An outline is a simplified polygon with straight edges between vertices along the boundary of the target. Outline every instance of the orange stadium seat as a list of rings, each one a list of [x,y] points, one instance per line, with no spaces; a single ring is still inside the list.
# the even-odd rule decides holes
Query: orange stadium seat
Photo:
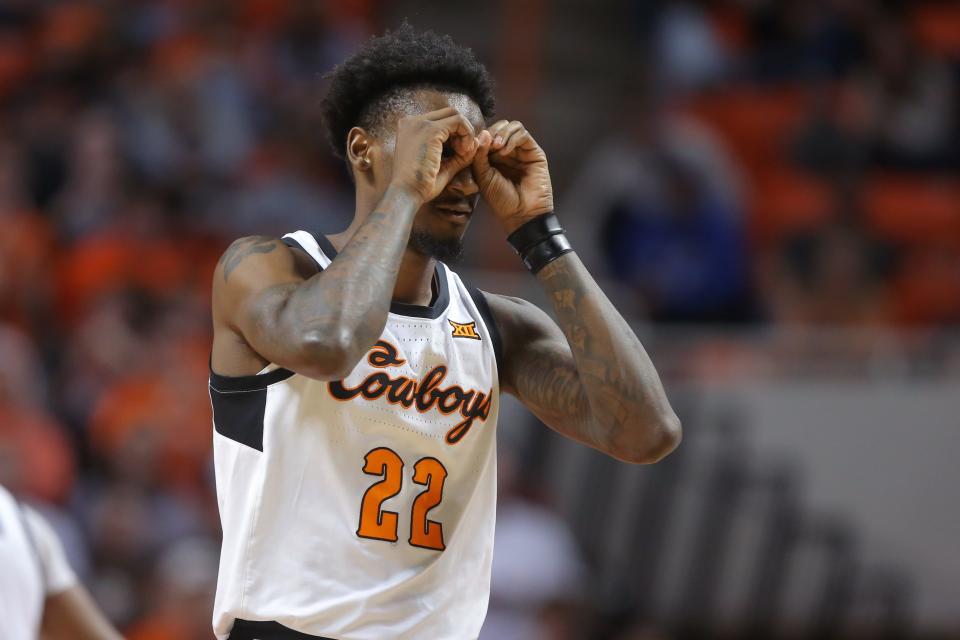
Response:
[[[32,69],[33,59],[25,38],[9,34],[0,35],[0,95],[4,95],[16,88],[18,84]]]
[[[803,121],[809,101],[808,88],[788,86],[765,89],[748,87],[731,89],[713,93],[698,98],[686,106],[685,111],[708,124],[724,139],[738,159],[751,172],[761,171],[771,163],[779,161],[791,134]]]
[[[153,52],[152,61],[155,71],[163,77],[183,79],[191,78],[201,69],[201,63],[208,52],[208,44],[199,34],[183,33],[168,38],[159,43]]]
[[[879,233],[892,241],[902,243],[948,245],[960,250],[960,185],[956,180],[943,178],[916,177],[892,174],[874,176],[868,182],[864,191],[864,208],[870,225]]]
[[[52,5],[46,13],[40,39],[44,50],[55,53],[75,52],[89,46],[103,31],[106,19],[103,10],[91,4],[79,3],[63,3],[58,5]]]
[[[0,462],[11,468],[19,488],[34,498],[55,503],[59,503],[67,499],[75,480],[75,462],[71,446],[63,427],[53,416],[40,409],[0,403]]]
[[[960,263],[957,259],[956,252],[950,249],[926,247],[914,250],[907,254],[894,283],[895,315],[899,323],[907,325],[925,325],[960,321]]]
[[[240,4],[239,16],[244,27],[253,31],[263,33],[269,33],[278,31],[288,17],[291,10],[291,3],[287,0],[243,0]]]
[[[911,11],[911,25],[913,33],[922,44],[924,48],[932,53],[946,57],[960,57],[960,3],[954,2],[944,2],[940,3],[918,3]]]
[[[126,633],[127,640],[168,640],[172,638],[188,638],[191,631],[189,625],[173,617],[170,611],[155,613],[144,619],[136,622]]]
[[[38,329],[34,314],[40,312],[52,289],[49,267],[55,244],[54,231],[48,220],[31,211],[4,212],[0,217],[4,230],[0,237],[0,321],[12,323],[29,333],[36,333]]]
[[[709,18],[713,33],[728,51],[742,52],[748,48],[749,44],[748,26],[742,9],[731,4],[723,3],[710,9]]]
[[[157,370],[131,375],[116,382],[97,399],[89,424],[89,437],[93,450],[107,459],[121,455],[124,449],[135,442],[148,443],[155,448],[158,480],[169,486],[189,486],[200,478],[210,449],[209,400],[206,384],[209,343],[204,339],[183,341],[169,345],[164,354],[166,362],[157,363]]]
[[[750,216],[750,231],[754,240],[761,245],[766,245],[790,233],[811,228],[825,223],[832,215],[832,197],[829,187],[823,182],[807,174],[784,167],[772,169],[755,179],[751,189]]]
[[[58,302],[62,321],[67,325],[72,323],[102,295],[130,287],[139,287],[159,296],[170,295],[189,280],[192,267],[176,244],[167,240],[146,241],[139,239],[130,239],[122,234],[107,231],[84,239],[62,254],[57,266]]]

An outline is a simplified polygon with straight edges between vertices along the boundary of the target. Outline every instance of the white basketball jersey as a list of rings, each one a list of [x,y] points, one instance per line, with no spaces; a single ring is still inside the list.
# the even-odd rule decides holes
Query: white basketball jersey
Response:
[[[334,382],[317,381],[271,364],[255,376],[227,377],[211,373],[210,388],[214,418],[214,457],[223,542],[214,614],[214,630],[221,640],[244,629],[245,637],[295,638],[320,637],[347,640],[421,639],[435,640],[477,638],[488,603],[496,498],[495,432],[499,403],[497,356],[500,339],[479,291],[467,289],[456,274],[438,263],[434,281],[434,302],[428,307],[393,303],[381,338],[345,379]],[[323,270],[336,255],[327,238],[300,230],[284,237],[286,244],[304,249]]]
[[[36,511],[18,503],[6,489],[0,486],[0,617],[4,640],[36,640],[39,633],[46,598],[71,588],[78,581],[67,561],[64,551],[52,528]]]

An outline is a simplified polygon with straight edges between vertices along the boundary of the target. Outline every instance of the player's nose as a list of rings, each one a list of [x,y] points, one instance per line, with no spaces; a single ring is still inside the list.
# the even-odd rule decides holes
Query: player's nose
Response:
[[[448,186],[449,190],[454,192],[463,197],[469,197],[479,192],[479,187],[474,178],[471,168],[468,166],[463,169],[452,178]]]

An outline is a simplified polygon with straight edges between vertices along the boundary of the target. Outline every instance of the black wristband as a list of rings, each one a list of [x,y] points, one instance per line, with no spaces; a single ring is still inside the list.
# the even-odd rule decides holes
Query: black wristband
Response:
[[[512,232],[507,239],[519,255],[523,256],[531,248],[552,236],[565,233],[556,215],[552,211],[531,219]]]
[[[549,237],[529,249],[522,257],[524,264],[531,273],[536,274],[548,264],[565,254],[574,251],[565,235],[561,233]]]

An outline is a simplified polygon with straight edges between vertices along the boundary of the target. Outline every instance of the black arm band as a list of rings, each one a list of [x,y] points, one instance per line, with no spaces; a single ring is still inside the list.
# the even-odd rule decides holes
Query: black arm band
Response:
[[[522,257],[524,264],[531,273],[536,274],[549,263],[564,255],[573,251],[571,246],[565,235],[561,234],[553,235],[530,248]]]
[[[548,212],[528,221],[512,232],[507,239],[519,255],[523,256],[526,252],[544,240],[552,236],[565,233],[556,215],[552,212]]]

